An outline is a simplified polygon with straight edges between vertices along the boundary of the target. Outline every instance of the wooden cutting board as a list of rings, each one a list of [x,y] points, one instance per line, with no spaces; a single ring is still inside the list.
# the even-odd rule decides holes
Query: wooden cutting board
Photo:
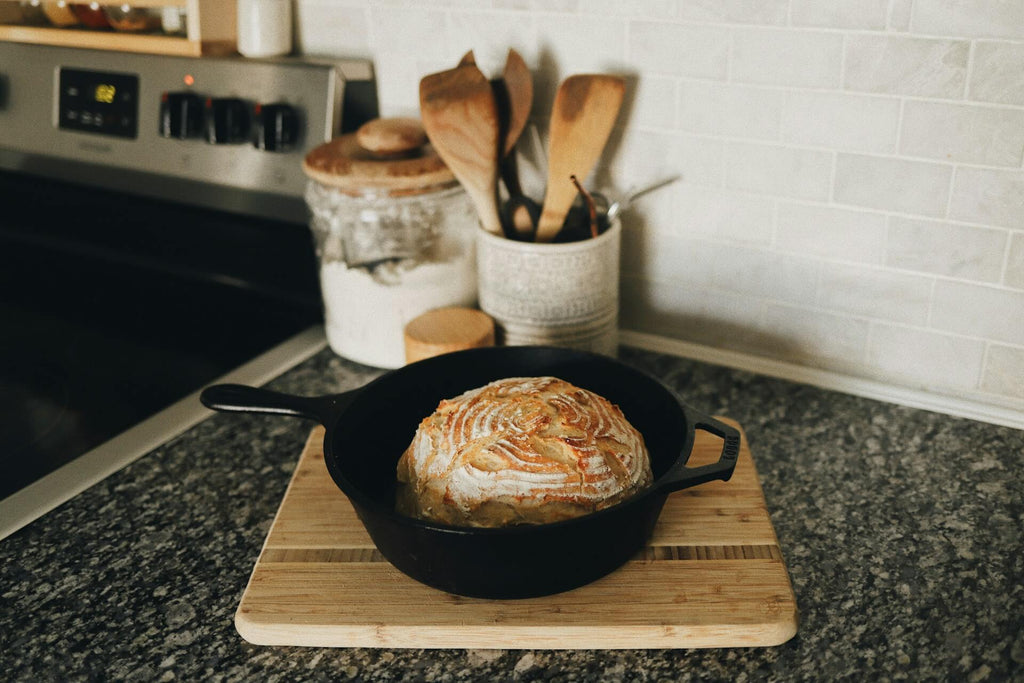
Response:
[[[318,426],[310,436],[235,615],[236,628],[245,639],[255,644],[341,647],[567,649],[744,647],[777,645],[794,636],[798,624],[795,598],[744,434],[736,471],[729,482],[714,482],[670,495],[646,551],[613,573],[584,587],[548,597],[517,600],[488,600],[456,596],[422,585],[393,568],[377,551],[349,503],[328,476],[322,451],[323,429]],[[690,463],[696,465],[717,460],[721,440],[700,431]]]

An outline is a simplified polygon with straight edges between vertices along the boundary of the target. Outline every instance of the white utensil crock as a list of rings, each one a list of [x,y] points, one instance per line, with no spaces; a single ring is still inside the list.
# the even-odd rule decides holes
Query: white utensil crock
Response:
[[[477,265],[480,308],[496,321],[499,342],[508,345],[550,345],[587,350],[613,356],[617,354],[621,225],[617,218],[605,232],[595,238],[569,243],[542,243],[515,241],[479,229],[477,233]]]

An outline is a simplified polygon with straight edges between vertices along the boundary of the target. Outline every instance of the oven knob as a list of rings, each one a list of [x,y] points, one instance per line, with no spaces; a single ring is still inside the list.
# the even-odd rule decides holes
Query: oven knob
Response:
[[[206,102],[206,133],[207,141],[212,144],[233,144],[247,142],[250,129],[250,108],[245,101],[235,98],[208,98]]]
[[[197,137],[202,133],[203,111],[203,103],[199,96],[191,92],[164,92],[161,97],[160,120],[160,135],[169,138],[185,139]]]
[[[278,103],[274,104],[255,105],[254,110],[256,125],[256,132],[254,144],[258,149],[274,152],[287,151],[295,147],[298,141],[300,130],[298,114],[292,106],[286,104]]]

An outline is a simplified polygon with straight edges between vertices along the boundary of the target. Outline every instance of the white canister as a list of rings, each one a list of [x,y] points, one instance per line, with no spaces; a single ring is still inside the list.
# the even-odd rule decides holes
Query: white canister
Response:
[[[292,50],[292,0],[237,0],[237,51],[244,56],[255,58],[279,56],[289,54]]]
[[[616,355],[618,342],[619,282],[621,227],[617,217],[604,232],[595,238],[557,244],[514,241],[479,229],[477,233],[477,259],[480,308],[494,319],[498,329],[499,342],[508,345],[552,345]]]
[[[396,368],[406,364],[405,325],[427,311],[454,306],[475,307],[477,291],[475,255],[476,220],[469,197],[429,144],[418,122],[406,118],[371,121],[354,134],[342,135],[312,150],[302,165],[310,179],[305,198],[312,214],[311,227],[317,245],[327,340],[333,351],[347,358],[375,367]]]

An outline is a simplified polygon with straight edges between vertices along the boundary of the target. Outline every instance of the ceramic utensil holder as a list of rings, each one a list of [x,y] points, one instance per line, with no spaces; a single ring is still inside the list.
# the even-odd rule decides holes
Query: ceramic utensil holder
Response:
[[[621,225],[616,218],[607,230],[595,238],[565,243],[542,243],[515,241],[479,229],[477,233],[477,265],[480,308],[495,320],[499,343],[506,345],[550,345],[591,351],[613,356],[617,354]]]

